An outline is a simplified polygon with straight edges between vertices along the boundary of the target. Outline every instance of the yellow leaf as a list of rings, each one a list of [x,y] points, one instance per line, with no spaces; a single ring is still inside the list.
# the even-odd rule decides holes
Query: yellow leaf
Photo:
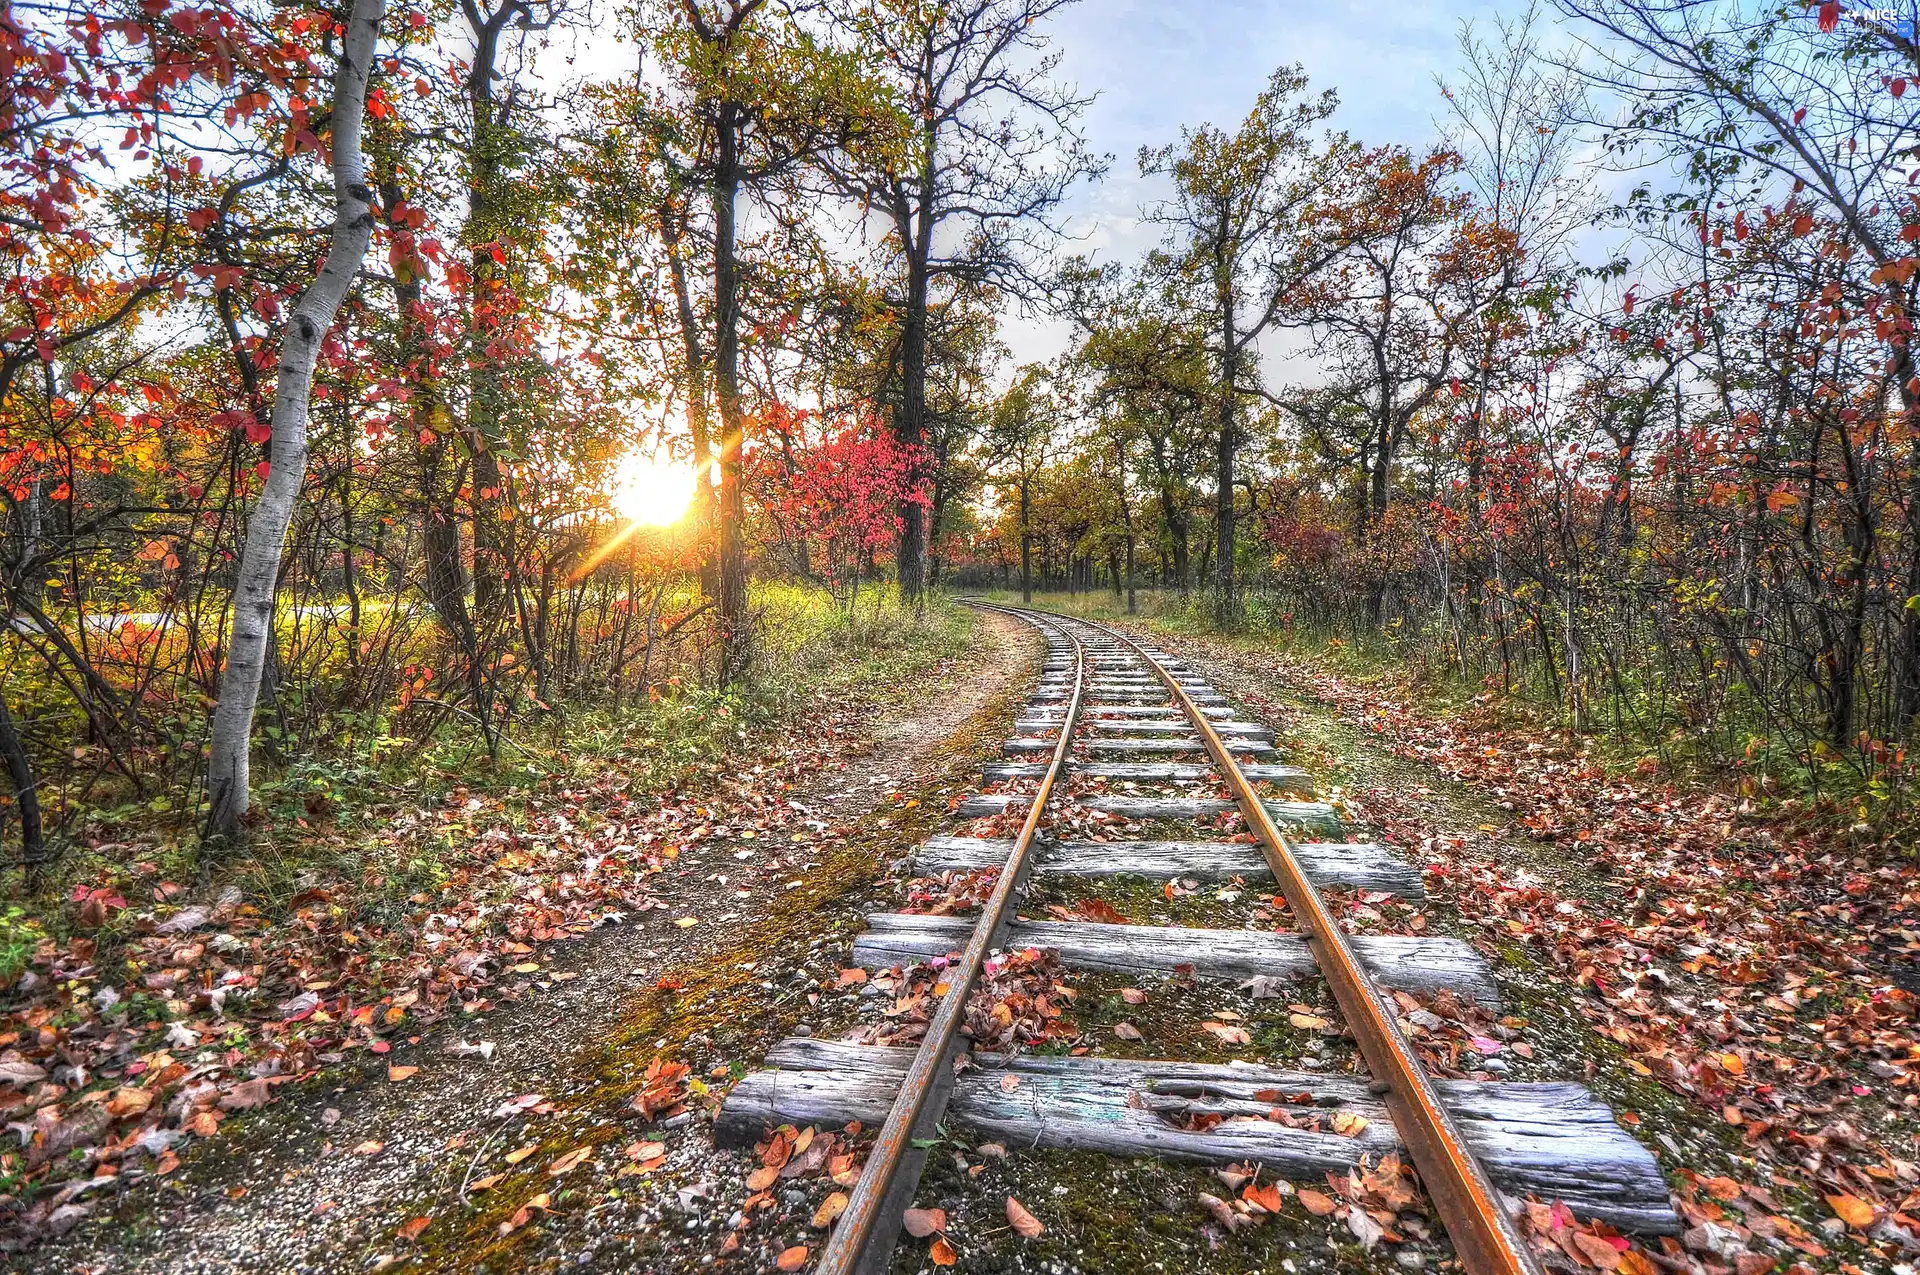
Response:
[[[812,1223],[815,1228],[824,1228],[832,1224],[845,1210],[849,1202],[848,1193],[837,1191],[830,1194],[821,1204],[813,1216]]]

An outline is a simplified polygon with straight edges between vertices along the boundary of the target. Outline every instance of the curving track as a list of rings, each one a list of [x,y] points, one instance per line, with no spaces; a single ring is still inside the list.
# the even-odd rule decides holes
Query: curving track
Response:
[[[875,969],[947,957],[944,995],[918,1050],[790,1039],[730,1094],[716,1129],[722,1138],[750,1139],[775,1123],[882,1125],[860,1181],[816,1269],[838,1273],[888,1270],[903,1210],[912,1204],[934,1126],[948,1118],[1016,1144],[1264,1165],[1272,1173],[1310,1178],[1401,1147],[1415,1166],[1466,1269],[1477,1275],[1517,1275],[1541,1268],[1511,1219],[1518,1198],[1553,1200],[1626,1229],[1663,1232],[1678,1228],[1653,1160],[1579,1084],[1433,1080],[1426,1075],[1387,994],[1450,991],[1464,1000],[1498,1001],[1492,974],[1469,944],[1439,937],[1348,937],[1319,891],[1341,886],[1418,896],[1421,876],[1382,846],[1344,841],[1337,810],[1312,798],[1311,777],[1275,760],[1271,731],[1246,720],[1182,662],[1097,624],[1000,606],[1041,629],[1050,656],[1001,763],[985,768],[988,791],[964,800],[955,814],[968,819],[1026,813],[1013,840],[934,837],[915,856],[915,873],[998,868],[993,890],[975,919],[878,913],[855,945],[854,960]],[[985,1056],[956,1081],[967,999],[996,949],[1051,947],[1068,967],[1203,978],[1324,978],[1371,1079],[1165,1061]],[[1293,933],[1023,920],[1018,914],[1035,868],[1053,875],[1270,879],[1286,902]],[[1238,816],[1253,840],[1062,840],[1048,834],[1048,818],[1071,806],[1137,826]],[[1275,1092],[1312,1094],[1315,1106],[1363,1117],[1356,1137],[1262,1119]],[[984,1082],[999,1069],[1019,1073],[1016,1088]],[[1293,843],[1285,829],[1311,829],[1329,839]]]

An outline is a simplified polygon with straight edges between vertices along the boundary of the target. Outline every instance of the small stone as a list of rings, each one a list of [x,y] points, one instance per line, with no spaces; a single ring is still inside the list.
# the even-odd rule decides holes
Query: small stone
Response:
[[[1423,1254],[1416,1250],[1410,1249],[1402,1249],[1395,1254],[1395,1264],[1403,1269],[1411,1271],[1419,1271],[1424,1269],[1426,1265],[1426,1260]]]
[[[814,1029],[811,1024],[803,1022],[795,1025],[792,1030],[794,1035],[800,1037],[811,1037]]]

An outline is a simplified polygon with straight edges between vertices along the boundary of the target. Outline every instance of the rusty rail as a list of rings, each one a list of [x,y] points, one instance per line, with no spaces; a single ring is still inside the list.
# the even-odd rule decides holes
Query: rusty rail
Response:
[[[1075,679],[1052,759],[1034,795],[1021,830],[958,963],[946,969],[948,987],[865,1164],[863,1172],[815,1270],[822,1275],[879,1275],[889,1268],[904,1210],[910,1206],[925,1167],[926,1142],[934,1136],[949,1099],[966,1006],[989,952],[1004,944],[1007,927],[1031,870],[1031,849],[1045,805],[1068,757],[1087,682],[1087,659],[1081,641],[1066,625],[1054,625],[1072,644]]]
[[[1284,836],[1210,722],[1179,681],[1162,663],[1126,634],[1093,625],[1129,646],[1153,669],[1196,728],[1216,768],[1230,788],[1328,984],[1415,1167],[1467,1271],[1475,1275],[1543,1275],[1543,1269],[1500,1202],[1500,1196],[1440,1100],[1403,1033],[1315,887],[1307,879]]]

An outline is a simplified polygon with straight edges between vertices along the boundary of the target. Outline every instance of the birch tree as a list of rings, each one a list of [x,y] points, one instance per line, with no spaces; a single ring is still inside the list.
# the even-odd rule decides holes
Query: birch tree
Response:
[[[208,830],[231,846],[243,841],[250,796],[250,743],[256,702],[273,635],[276,589],[284,543],[305,476],[310,394],[319,349],[366,256],[375,222],[365,177],[361,138],[373,58],[385,10],[385,0],[354,0],[335,76],[331,147],[335,216],[329,250],[323,268],[293,309],[284,329],[273,407],[271,465],[248,527],[232,600],[229,650],[210,733]]]

